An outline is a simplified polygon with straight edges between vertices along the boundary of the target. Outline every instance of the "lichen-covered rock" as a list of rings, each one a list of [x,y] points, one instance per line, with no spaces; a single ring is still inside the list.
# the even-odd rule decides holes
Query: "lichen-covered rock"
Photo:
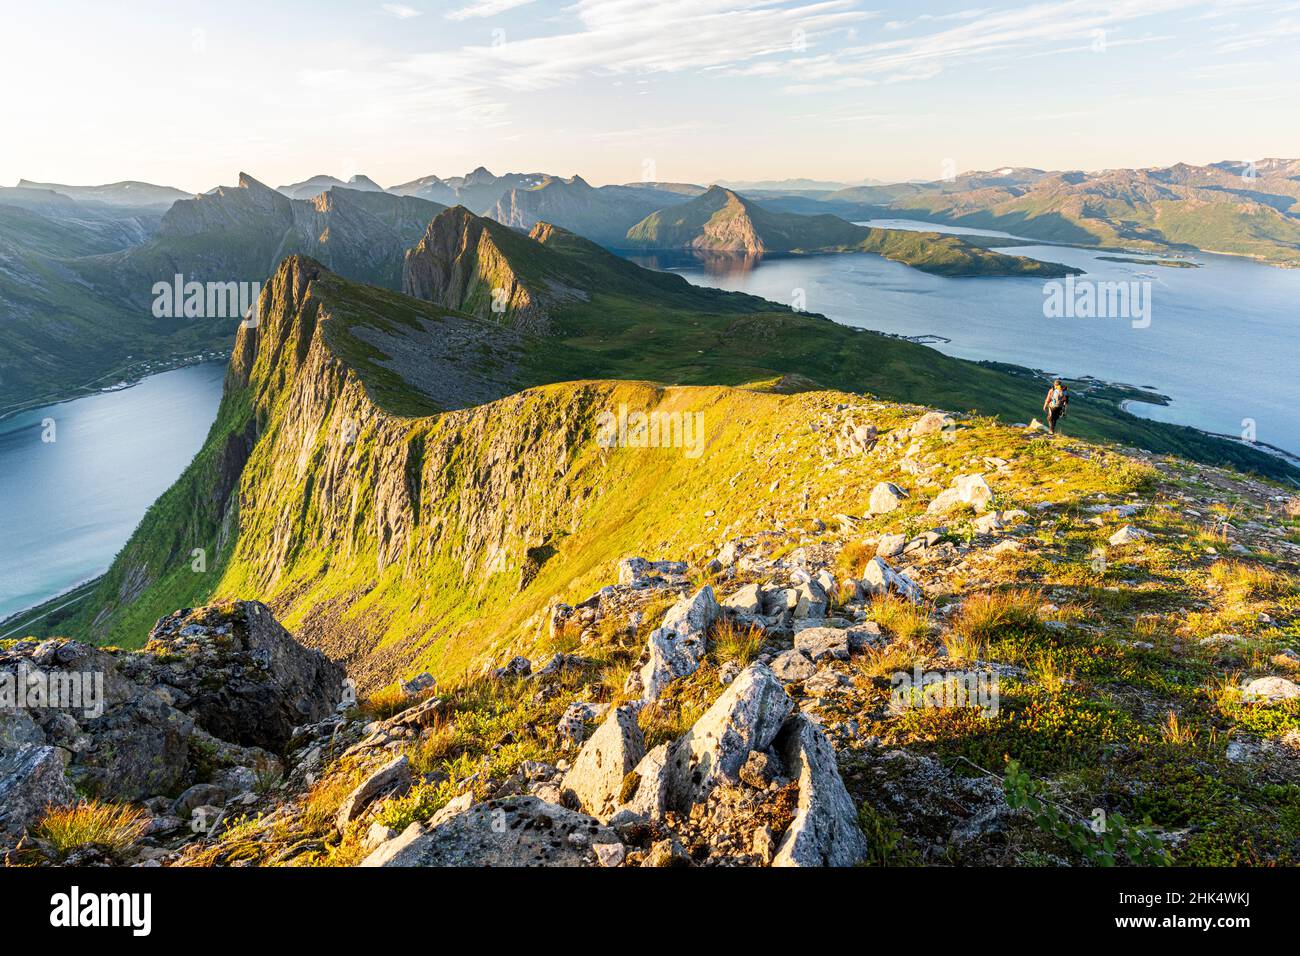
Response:
[[[830,627],[814,627],[800,630],[794,636],[795,649],[803,653],[813,662],[832,659],[848,660],[850,650],[847,630]]]
[[[607,819],[617,806],[624,781],[645,755],[645,742],[637,722],[635,708],[624,706],[613,710],[584,746],[564,778],[563,788],[571,792],[585,811],[601,819]]]
[[[657,748],[645,756],[634,772],[636,791],[626,805],[639,812],[658,817],[668,810],[686,812],[719,784],[738,782],[740,770],[752,751],[768,748],[794,706],[779,680],[765,664],[757,663],[747,667],[687,732],[665,748]]]
[[[870,494],[868,512],[873,515],[882,514],[897,510],[908,497],[908,492],[892,482],[883,481],[876,484]]]
[[[182,690],[189,698],[182,706],[205,730],[222,739],[281,752],[289,741],[295,727],[319,720],[334,711],[342,698],[345,670],[322,654],[297,643],[261,602],[249,601],[191,611],[178,612],[158,622],[144,651],[154,657],[150,684],[164,683]]]
[[[409,786],[411,778],[410,759],[404,754],[395,758],[377,769],[369,775],[344,799],[337,812],[335,821],[338,829],[342,830],[362,813],[366,807],[381,795],[402,792]]]
[[[601,865],[595,846],[619,843],[617,835],[594,818],[532,796],[516,796],[474,804],[432,826],[413,822],[399,837],[381,845],[362,862],[363,867],[421,867],[430,866],[511,867],[539,866],[566,867]]]
[[[639,671],[642,699],[655,700],[669,682],[694,673],[706,651],[707,631],[722,613],[711,587],[706,585],[694,594],[681,600],[670,609],[659,628],[652,632],[648,640],[646,661]]]
[[[54,747],[25,744],[16,749],[0,751],[0,841],[9,842],[16,839],[50,807],[72,804],[77,796],[65,776],[63,762]]]
[[[868,562],[863,573],[860,589],[867,596],[883,595],[893,593],[915,602],[920,600],[921,594],[919,586],[905,575],[892,569],[889,564],[879,557],[875,557]]]
[[[772,662],[770,666],[774,675],[784,682],[792,682],[804,680],[814,675],[818,671],[816,667],[803,652],[797,649],[790,649],[778,655]]]
[[[781,839],[772,862],[772,866],[854,866],[866,855],[866,844],[857,821],[857,809],[840,776],[834,750],[818,726],[804,715],[799,713],[787,723],[775,745],[791,774],[798,779],[798,803],[795,818]]]

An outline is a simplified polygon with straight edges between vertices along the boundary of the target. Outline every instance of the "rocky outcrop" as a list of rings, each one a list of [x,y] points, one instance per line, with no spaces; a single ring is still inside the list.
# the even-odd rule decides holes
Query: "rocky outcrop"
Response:
[[[0,751],[0,845],[14,841],[21,837],[28,825],[40,817],[49,807],[67,805],[74,802],[76,794],[66,779],[62,759],[55,747],[25,744],[15,749]]]
[[[789,773],[797,779],[798,800],[795,818],[781,839],[772,862],[772,866],[854,866],[866,855],[866,844],[857,820],[857,809],[840,776],[834,749],[817,725],[802,714],[791,719],[783,729],[776,745]]]
[[[668,810],[686,812],[718,785],[738,781],[741,768],[752,751],[765,749],[771,744],[794,705],[771,670],[759,663],[744,670],[688,732],[672,743],[652,750],[634,770],[633,791],[627,802],[632,809],[658,817]]]
[[[179,689],[186,709],[208,733],[241,745],[281,752],[292,736],[295,727],[315,721],[332,712],[343,698],[345,670],[318,651],[302,647],[274,618],[267,607],[258,602],[237,602],[217,608],[178,612],[158,622],[144,651],[153,658],[147,675],[132,667],[132,673],[150,683]]]
[[[660,627],[651,633],[639,672],[633,676],[643,700],[655,700],[668,683],[695,672],[705,654],[708,630],[722,613],[711,586],[706,585],[693,595],[680,601],[669,610]]]
[[[72,640],[20,641],[0,652],[0,680],[27,689],[18,707],[0,712],[0,758],[5,764],[9,834],[28,826],[45,802],[68,802],[76,792],[115,801],[160,800],[166,808],[184,791],[191,795],[177,805],[188,812],[195,803],[245,794],[262,774],[271,779],[281,771],[280,759],[296,724],[310,723],[333,713],[341,697],[343,671],[317,652],[300,647],[260,603],[242,602],[178,613],[160,622],[149,645],[141,651],[100,650]]]
[[[645,755],[645,742],[637,722],[635,708],[624,706],[615,709],[586,743],[564,778],[563,786],[586,812],[606,820],[616,808],[624,781]]]
[[[360,864],[366,867],[413,867],[446,866],[500,867],[548,866],[553,867],[591,866],[598,863],[596,846],[620,844],[617,835],[593,818],[532,796],[517,796],[475,804],[432,826],[413,822],[400,836],[380,846]]]

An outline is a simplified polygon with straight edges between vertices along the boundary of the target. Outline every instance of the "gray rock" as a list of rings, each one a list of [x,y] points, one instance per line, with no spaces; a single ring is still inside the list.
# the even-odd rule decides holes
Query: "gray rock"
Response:
[[[659,818],[667,810],[687,811],[691,805],[704,799],[719,783],[737,783],[740,769],[751,751],[767,749],[794,706],[773,672],[763,664],[755,663],[746,668],[690,730],[667,747],[662,746],[648,753],[634,771],[636,790],[628,806],[635,811]]]
[[[723,606],[732,609],[741,613],[754,615],[763,613],[763,592],[760,584],[749,584],[721,601]]]
[[[1286,678],[1275,676],[1269,676],[1254,679],[1245,684],[1242,689],[1243,700],[1251,702],[1275,702],[1300,698],[1300,685]]]
[[[1132,526],[1124,526],[1113,534],[1108,540],[1111,545],[1118,546],[1139,542],[1151,536],[1149,532]]]
[[[64,774],[64,764],[55,747],[24,744],[13,750],[0,751],[0,841],[8,842],[18,840],[28,826],[36,822],[50,806],[69,806],[76,801],[76,793]]]
[[[265,605],[255,601],[242,601],[223,611],[219,623],[213,620],[212,609],[178,612],[160,620],[151,633],[147,650],[162,661],[195,662],[192,646],[197,642],[204,667],[160,666],[155,680],[181,689],[191,697],[185,708],[206,731],[223,740],[282,753],[297,726],[318,721],[334,712],[342,697],[345,670],[318,651],[303,647],[278,623]],[[182,634],[188,628],[199,628],[204,635]]]
[[[923,415],[910,427],[908,434],[912,437],[920,437],[939,432],[954,423],[953,415],[941,412],[930,412]]]
[[[173,801],[170,811],[171,815],[184,819],[189,819],[194,810],[201,806],[219,806],[225,803],[229,795],[226,790],[216,784],[204,783],[191,786]]]
[[[408,757],[404,754],[385,764],[373,772],[344,799],[336,814],[335,821],[337,828],[341,831],[353,820],[357,818],[367,806],[382,794],[402,792],[410,785],[411,771]]]
[[[573,793],[582,808],[597,818],[607,819],[616,809],[624,779],[645,756],[645,742],[637,722],[635,708],[624,706],[613,710],[584,746],[564,778],[563,788]]]
[[[887,513],[897,509],[909,495],[905,490],[893,483],[882,481],[873,488],[869,500],[868,512],[873,515]]]
[[[881,536],[877,544],[876,555],[885,558],[893,557],[902,553],[908,542],[905,534],[886,534]]]
[[[408,696],[413,696],[435,688],[436,684],[435,678],[429,672],[423,672],[408,681],[400,681],[399,685],[402,692]]]
[[[894,593],[914,602],[921,600],[921,589],[909,578],[891,568],[883,559],[876,557],[867,563],[859,589],[867,595],[882,595]]]
[[[795,649],[802,652],[814,662],[832,658],[844,660],[849,658],[848,631],[827,627],[806,628],[796,633],[794,639]]]
[[[652,632],[648,640],[648,659],[639,672],[642,699],[649,700],[657,699],[663,688],[670,682],[693,673],[698,667],[706,651],[707,631],[722,613],[711,587],[706,585],[693,595],[681,600],[670,609],[660,627]]]
[[[531,796],[517,796],[474,804],[434,826],[414,823],[396,839],[381,845],[362,862],[363,867],[430,867],[435,866],[508,867],[538,866],[565,867],[598,865],[599,860],[595,846],[621,843],[615,833],[593,818]]]
[[[46,743],[46,737],[40,726],[33,720],[25,708],[0,708],[0,750],[12,750],[27,744],[40,745]]]
[[[805,680],[815,674],[817,669],[802,652],[796,649],[791,649],[780,654],[771,663],[771,670],[780,680],[787,683]]]
[[[802,713],[792,718],[783,729],[775,745],[789,772],[797,778],[799,793],[796,815],[780,842],[772,862],[773,867],[855,866],[866,855],[866,844],[857,821],[857,809],[840,776],[834,750],[820,729]]]

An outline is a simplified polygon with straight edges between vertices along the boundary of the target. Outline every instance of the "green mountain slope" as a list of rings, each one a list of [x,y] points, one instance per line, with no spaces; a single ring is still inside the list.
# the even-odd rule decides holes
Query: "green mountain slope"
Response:
[[[1062,265],[1000,254],[977,246],[955,236],[861,227],[831,214],[807,215],[772,211],[732,191],[715,186],[698,198],[651,214],[627,231],[627,245],[648,250],[680,249],[753,255],[846,252],[870,252],[934,274],[953,276],[1004,275],[1062,276],[1079,271]]]

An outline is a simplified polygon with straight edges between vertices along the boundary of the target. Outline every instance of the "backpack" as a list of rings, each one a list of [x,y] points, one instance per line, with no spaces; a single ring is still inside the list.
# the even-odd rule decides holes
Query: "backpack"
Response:
[[[1054,386],[1049,392],[1049,408],[1054,409],[1060,408],[1065,405],[1066,397],[1066,391],[1064,387],[1058,388]]]

